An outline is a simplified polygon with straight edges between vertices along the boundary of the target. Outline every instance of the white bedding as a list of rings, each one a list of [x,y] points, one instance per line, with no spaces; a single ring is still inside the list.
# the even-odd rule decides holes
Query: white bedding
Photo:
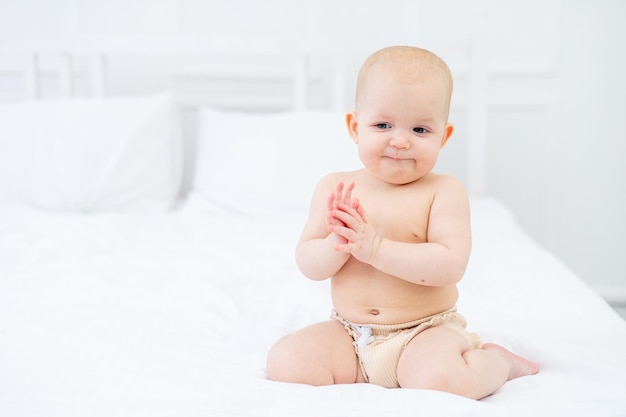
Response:
[[[171,103],[159,97],[124,104],[114,101],[95,102],[83,109],[84,102],[36,105],[36,113],[17,114],[13,105],[0,107],[0,152],[0,275],[0,417],[145,416],[317,416],[626,416],[626,323],[557,259],[534,243],[518,226],[509,210],[495,199],[472,199],[474,246],[468,271],[461,284],[460,311],[467,317],[470,330],[541,363],[541,374],[511,381],[492,396],[478,402],[435,391],[391,390],[367,384],[315,387],[271,382],[265,379],[265,355],[272,344],[284,334],[328,317],[331,309],[328,282],[311,282],[297,271],[292,252],[304,221],[312,185],[323,172],[354,167],[353,150],[337,115],[321,112],[251,115],[200,111],[197,161],[188,199],[173,212],[167,210],[174,202],[182,174],[177,151],[181,146],[174,119],[169,117]],[[125,129],[145,120],[145,129]],[[84,116],[66,118],[68,109]]]
[[[143,97],[98,99],[93,98],[34,100],[0,103],[0,203],[20,203],[48,210],[64,210],[84,212],[113,211],[162,211],[171,207],[177,197],[181,167],[180,155],[181,151],[180,128],[173,99],[169,93]]]
[[[541,374],[512,381],[492,396],[478,402],[438,392],[381,388],[367,384],[332,386],[319,388],[266,381],[264,372],[266,351],[279,336],[313,322],[326,319],[330,309],[328,282],[310,282],[298,272],[293,257],[294,245],[305,217],[302,211],[256,217],[211,213],[192,203],[174,213],[153,213],[148,215],[105,213],[86,215],[47,213],[4,205],[0,209],[0,416],[376,416],[395,415],[626,416],[626,323],[553,256],[540,248],[521,231],[508,210],[495,199],[474,199],[473,206],[474,249],[469,269],[461,285],[460,309],[468,319],[470,329],[542,364]]]

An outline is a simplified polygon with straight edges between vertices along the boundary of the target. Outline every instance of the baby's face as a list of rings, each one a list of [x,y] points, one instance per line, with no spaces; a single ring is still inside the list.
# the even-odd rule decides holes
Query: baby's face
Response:
[[[370,80],[357,108],[355,129],[351,131],[353,138],[358,145],[359,156],[364,165],[373,175],[386,182],[394,184],[405,184],[420,179],[432,170],[436,162],[441,148],[452,132],[452,127],[447,123],[448,105],[447,91],[441,80],[434,77],[399,81],[387,76],[373,76]]]

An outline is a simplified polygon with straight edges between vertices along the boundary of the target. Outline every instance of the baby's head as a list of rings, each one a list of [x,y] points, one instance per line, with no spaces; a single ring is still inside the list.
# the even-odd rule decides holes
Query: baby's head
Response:
[[[446,63],[438,56],[427,50],[410,46],[393,46],[381,49],[369,56],[363,64],[358,74],[355,105],[355,111],[359,113],[359,108],[367,105],[369,92],[376,87],[381,78],[388,79],[393,79],[400,83],[415,83],[419,82],[436,83],[442,88],[438,89],[444,98],[442,111],[445,115],[445,121],[448,117],[453,86],[451,73]]]
[[[355,111],[346,114],[346,122],[350,136],[358,146],[359,157],[365,168],[376,177],[390,184],[406,184],[418,180],[431,172],[435,165],[441,148],[446,144],[454,129],[448,119],[452,89],[452,79],[450,71],[443,60],[427,50],[405,46],[395,46],[378,50],[364,62],[358,75]]]

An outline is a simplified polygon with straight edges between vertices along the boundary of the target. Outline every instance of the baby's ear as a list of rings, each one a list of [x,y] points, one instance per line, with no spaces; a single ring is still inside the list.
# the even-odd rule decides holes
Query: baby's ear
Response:
[[[447,123],[444,129],[444,134],[441,141],[440,148],[443,148],[452,135],[454,131],[454,127],[452,123]]]
[[[347,113],[345,118],[347,127],[349,134],[352,139],[354,143],[358,143],[358,124],[356,114],[355,112],[350,112],[348,113]]]

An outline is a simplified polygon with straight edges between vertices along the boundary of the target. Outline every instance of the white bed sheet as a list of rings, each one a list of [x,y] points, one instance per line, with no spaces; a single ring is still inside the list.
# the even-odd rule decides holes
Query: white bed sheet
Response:
[[[265,356],[272,343],[283,334],[328,317],[331,307],[327,282],[311,282],[299,274],[292,254],[305,214],[297,212],[259,218],[205,212],[197,207],[186,207],[177,212],[143,215],[104,213],[88,215],[46,213],[0,206],[0,416],[291,416],[532,416],[626,416],[626,323],[552,255],[539,247],[520,230],[510,212],[495,199],[473,199],[474,248],[468,271],[461,285],[460,311],[467,317],[470,330],[541,363],[541,374],[511,381],[492,396],[479,402],[439,392],[385,388],[364,384],[317,387],[272,382],[265,380]]]

